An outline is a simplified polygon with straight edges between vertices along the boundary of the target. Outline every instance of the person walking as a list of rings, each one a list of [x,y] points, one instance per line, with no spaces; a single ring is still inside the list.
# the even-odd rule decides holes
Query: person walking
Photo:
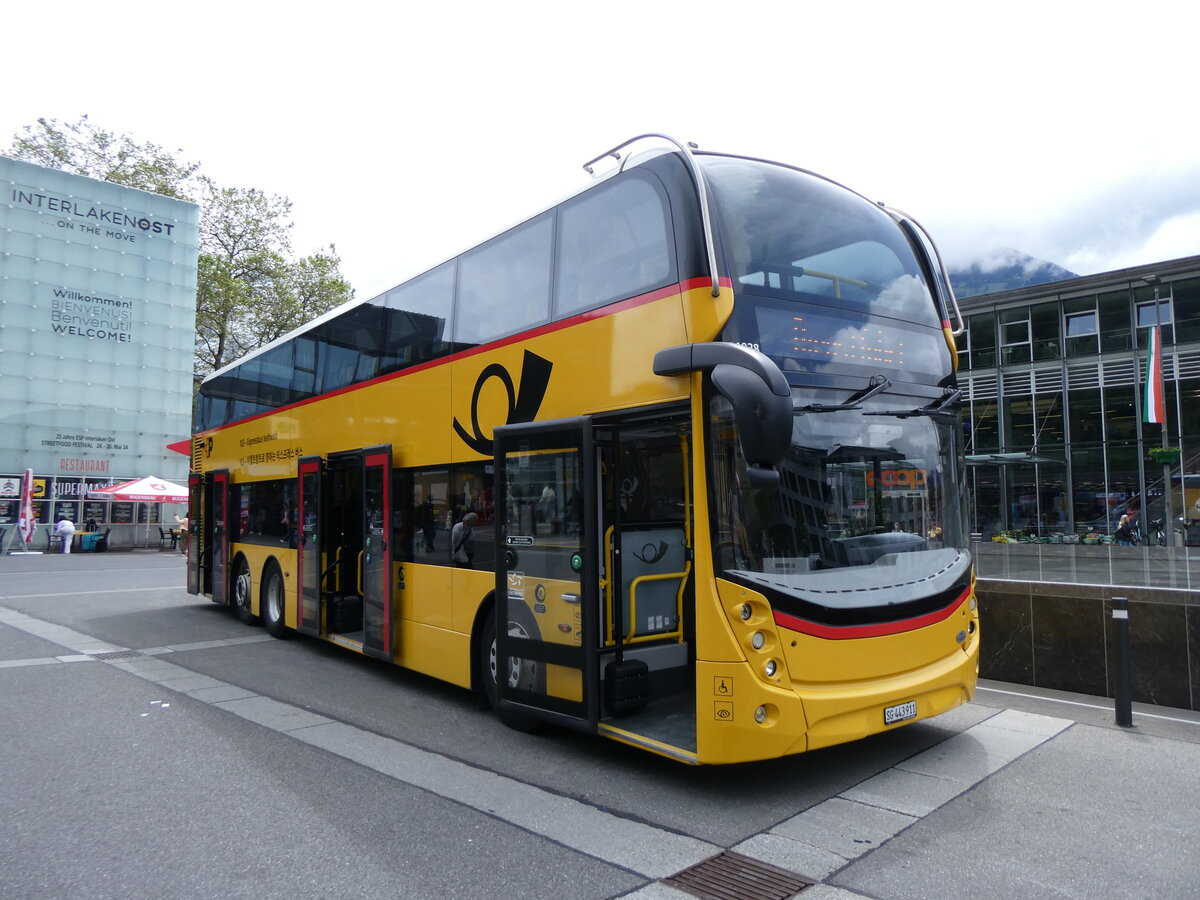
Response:
[[[179,534],[177,544],[177,549],[181,555],[187,555],[189,547],[188,533],[189,529],[189,516],[180,517],[177,513],[175,519],[179,527]]]
[[[1133,545],[1134,534],[1132,521],[1128,513],[1121,515],[1115,534],[1119,545],[1128,546]]]
[[[62,539],[62,554],[70,554],[75,532],[74,523],[64,515],[60,515],[56,524],[54,534]]]
[[[462,568],[472,568],[474,553],[473,527],[479,518],[475,512],[468,512],[461,520],[453,526],[451,533],[452,559],[456,566]]]

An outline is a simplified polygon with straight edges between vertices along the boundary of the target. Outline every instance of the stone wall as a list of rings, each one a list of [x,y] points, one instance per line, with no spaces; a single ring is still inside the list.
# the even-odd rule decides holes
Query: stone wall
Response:
[[[1116,631],[1111,617],[1113,596],[1129,599],[1132,696],[1134,701],[1200,711],[1200,590],[1189,590],[981,579],[977,582],[982,634],[981,677],[1097,696],[1114,697]]]

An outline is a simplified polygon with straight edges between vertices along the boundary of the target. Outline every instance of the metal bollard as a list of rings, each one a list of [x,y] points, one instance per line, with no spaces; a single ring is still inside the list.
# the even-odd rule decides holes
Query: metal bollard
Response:
[[[1131,688],[1131,644],[1129,624],[1128,599],[1123,597],[1113,597],[1112,617],[1116,631],[1116,663],[1114,677],[1114,690],[1115,720],[1117,725],[1123,727],[1132,727]]]

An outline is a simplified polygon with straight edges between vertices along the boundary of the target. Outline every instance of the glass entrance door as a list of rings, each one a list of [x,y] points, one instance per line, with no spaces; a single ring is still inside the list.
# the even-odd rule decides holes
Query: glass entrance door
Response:
[[[496,583],[497,676],[500,711],[521,714],[578,728],[593,729],[597,721],[598,543],[590,420],[578,419],[504,426],[495,429],[497,514],[496,529],[497,578]]]

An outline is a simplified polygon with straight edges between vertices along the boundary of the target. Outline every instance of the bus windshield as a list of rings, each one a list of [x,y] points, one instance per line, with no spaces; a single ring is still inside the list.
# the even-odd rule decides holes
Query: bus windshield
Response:
[[[734,313],[723,334],[725,340],[749,345],[771,357],[782,370],[867,375],[885,366],[891,378],[934,383],[950,373],[941,318],[916,253],[895,221],[876,205],[821,178],[786,167],[737,158],[701,157],[713,193],[728,267],[737,297]]]
[[[720,568],[734,576],[821,608],[866,609],[919,599],[958,583],[969,565],[961,507],[961,473],[957,462],[961,438],[958,416],[923,397],[905,397],[894,389],[862,401],[857,408],[823,415],[821,407],[834,407],[845,399],[845,392],[822,388],[793,388],[794,424],[790,450],[780,466],[781,484],[774,490],[758,489],[746,476],[730,405],[719,395],[712,398],[712,450],[715,476],[712,493],[717,510],[716,550]]]

